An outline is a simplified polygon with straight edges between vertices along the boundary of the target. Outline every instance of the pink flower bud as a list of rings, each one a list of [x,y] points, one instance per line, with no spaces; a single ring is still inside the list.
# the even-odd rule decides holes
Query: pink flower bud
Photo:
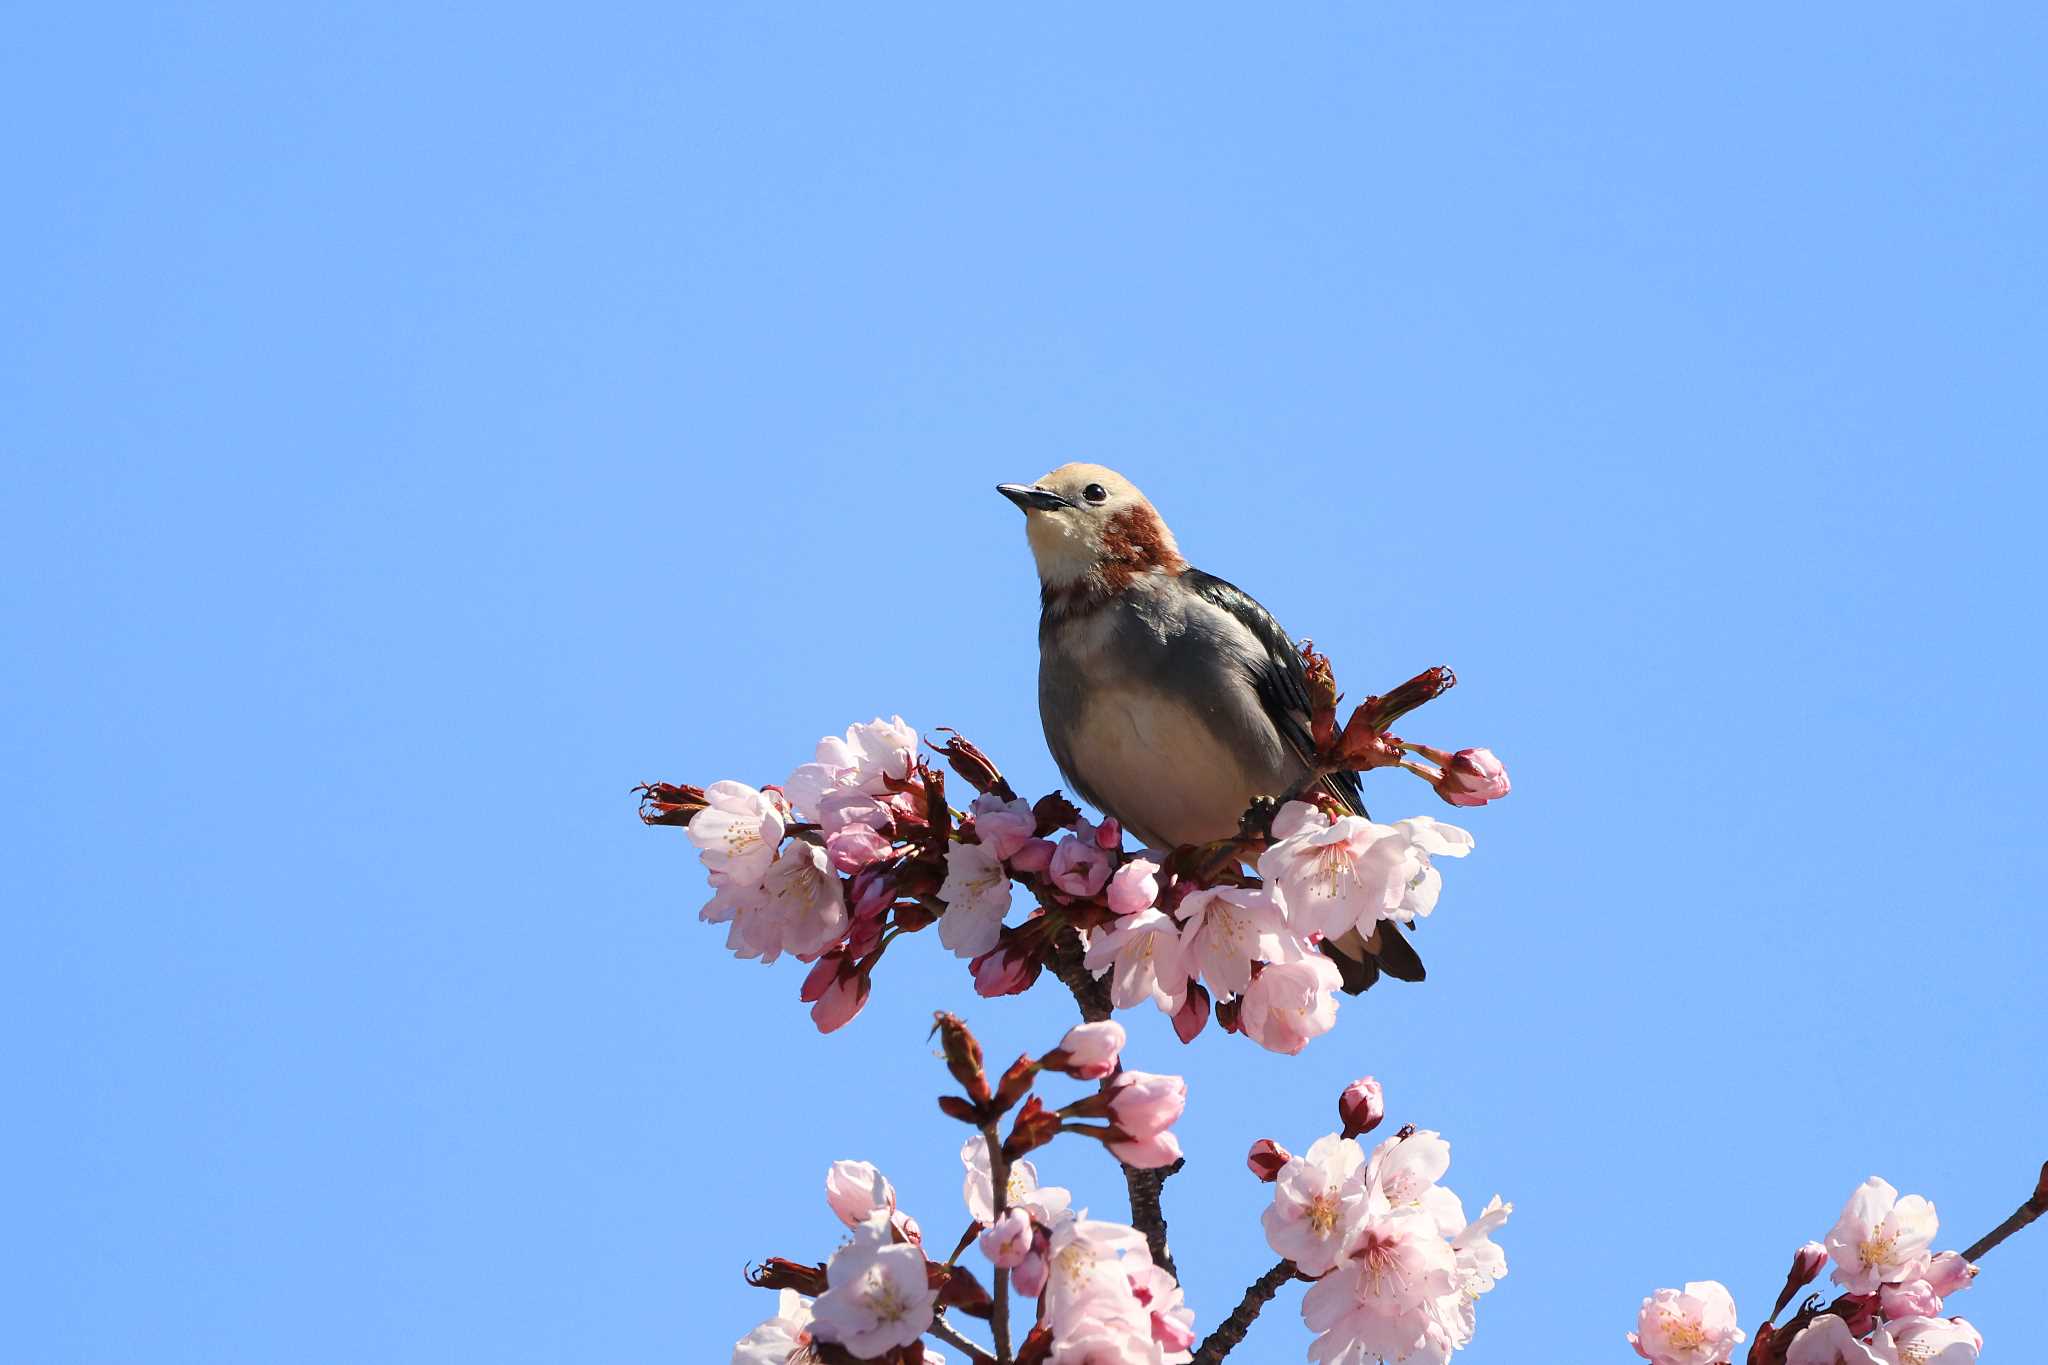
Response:
[[[1292,1154],[1271,1139],[1260,1139],[1251,1146],[1247,1156],[1247,1166],[1262,1182],[1271,1183],[1292,1158]]]
[[[846,826],[827,837],[825,847],[833,866],[842,873],[855,873],[890,855],[894,849],[889,839],[868,826],[855,824]]]
[[[1091,897],[1103,889],[1111,873],[1110,860],[1105,850],[1077,835],[1062,840],[1055,849],[1049,867],[1049,876],[1055,886],[1070,895],[1078,897]]]
[[[1054,852],[1054,846],[1050,840],[1039,838],[1032,838],[1020,846],[1008,861],[1015,870],[1027,873],[1043,873],[1049,868]]]
[[[1118,1075],[1106,1094],[1112,1121],[1127,1137],[1139,1139],[1152,1137],[1165,1131],[1182,1115],[1186,1100],[1186,1083],[1182,1076],[1126,1071]]]
[[[1941,1314],[1942,1300],[1925,1279],[1914,1279],[1902,1283],[1881,1285],[1878,1294],[1879,1311],[1885,1320],[1892,1321],[1908,1318],[1926,1318],[1937,1317]]]
[[[1814,1280],[1829,1258],[1826,1248],[1819,1242],[1808,1242],[1797,1250],[1771,1316],[1775,1318],[1792,1300],[1800,1289]]]
[[[976,992],[985,997],[995,997],[1020,993],[1034,983],[1042,967],[1030,954],[1000,945],[970,962]]]
[[[1954,1251],[1944,1251],[1931,1258],[1926,1278],[1933,1292],[1944,1297],[1969,1287],[1978,1272],[1977,1267]]]
[[[870,992],[870,980],[865,974],[856,972],[848,976],[837,976],[812,1007],[813,1022],[821,1033],[830,1033],[844,1026],[863,1009]]]
[[[818,958],[812,965],[800,987],[799,998],[804,1003],[814,1003],[820,1000],[836,979],[845,959],[844,953],[836,949]]]
[[[1127,862],[1114,873],[1108,885],[1107,900],[1110,909],[1119,915],[1134,915],[1152,907],[1158,897],[1159,887],[1158,879],[1159,865],[1147,859],[1137,858]]]
[[[1076,1025],[1064,1036],[1057,1050],[1044,1058],[1044,1065],[1079,1079],[1098,1079],[1110,1075],[1116,1068],[1126,1037],[1124,1028],[1113,1020]]]
[[[1192,981],[1188,986],[1185,1000],[1173,1016],[1172,1023],[1177,1036],[1184,1044],[1189,1043],[1202,1032],[1210,1017],[1211,1003],[1209,993],[1203,985]]]
[[[1113,817],[1108,817],[1094,830],[1094,838],[1098,847],[1104,850],[1115,850],[1121,846],[1122,839],[1120,823]]]
[[[895,1211],[896,1195],[890,1182],[869,1162],[842,1160],[833,1163],[826,1177],[826,1197],[835,1215],[848,1227],[858,1226],[879,1210]]]
[[[1027,1297],[1037,1297],[1044,1288],[1049,1275],[1049,1240],[1045,1231],[1034,1229],[1030,1250],[1012,1271],[1011,1284],[1017,1292]]]
[[[1354,1081],[1341,1093],[1339,1105],[1342,1134],[1345,1138],[1355,1138],[1376,1128],[1384,1118],[1384,1100],[1381,1086],[1373,1077],[1367,1076]]]
[[[1452,755],[1436,785],[1439,796],[1450,805],[1465,807],[1481,806],[1509,795],[1510,783],[1505,768],[1489,749],[1464,749]]]
[[[1013,1207],[1006,1210],[979,1238],[980,1249],[990,1262],[998,1268],[1009,1269],[1019,1266],[1031,1252],[1033,1245],[1033,1229],[1030,1215],[1021,1208]]]
[[[1107,1144],[1111,1153],[1121,1162],[1138,1169],[1154,1169],[1170,1165],[1181,1158],[1183,1152],[1171,1131],[1162,1131],[1144,1138],[1127,1140],[1112,1139]]]

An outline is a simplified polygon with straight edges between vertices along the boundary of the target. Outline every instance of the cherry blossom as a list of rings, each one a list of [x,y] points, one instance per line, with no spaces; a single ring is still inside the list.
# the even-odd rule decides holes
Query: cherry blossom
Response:
[[[814,1024],[821,1033],[831,1033],[847,1024],[863,1009],[871,991],[871,982],[866,973],[836,973],[813,1005],[812,1016]]]
[[[1682,1290],[1666,1288],[1643,1300],[1636,1329],[1627,1338],[1638,1354],[1655,1365],[1717,1365],[1730,1359],[1734,1346],[1747,1339],[1740,1327],[1733,1298],[1722,1284],[1712,1281],[1688,1282]]]
[[[1055,886],[1075,897],[1092,897],[1103,889],[1112,873],[1112,855],[1095,841],[1091,830],[1069,835],[1058,843],[1054,850],[1047,873]]]
[[[1455,806],[1470,807],[1481,806],[1510,794],[1511,786],[1505,767],[1489,749],[1476,748],[1457,751],[1443,767],[1442,777],[1435,785],[1441,799]]]
[[[1919,1195],[1900,1197],[1894,1186],[1874,1175],[1855,1190],[1824,1243],[1837,1264],[1831,1278],[1850,1293],[1872,1293],[1885,1283],[1897,1283],[1919,1277],[1938,1226],[1935,1206]]]
[[[810,1344],[811,1301],[800,1296],[793,1290],[780,1290],[777,1316],[762,1323],[735,1344],[731,1365],[786,1365],[793,1353]]]
[[[1897,1365],[1884,1359],[1858,1338],[1842,1318],[1829,1314],[1823,1314],[1804,1327],[1792,1340],[1785,1353],[1785,1365]],[[1699,1356],[1700,1365],[1725,1359],[1725,1356]],[[1671,1361],[1692,1365],[1693,1357],[1670,1357]],[[1666,1365],[1653,1355],[1652,1360]]]
[[[1136,915],[1154,906],[1159,893],[1159,864],[1144,858],[1134,858],[1117,869],[1110,879],[1106,899],[1111,910],[1122,916]]]
[[[1475,843],[1472,835],[1461,828],[1443,823],[1428,817],[1414,817],[1396,822],[1394,827],[1406,842],[1398,850],[1397,878],[1400,884],[1400,895],[1389,914],[1404,924],[1429,915],[1435,907],[1441,890],[1441,873],[1431,865],[1431,856],[1464,857],[1471,851]]]
[[[837,1343],[857,1357],[874,1357],[914,1342],[932,1325],[936,1291],[929,1286],[923,1252],[912,1244],[893,1242],[888,1218],[879,1213],[854,1229],[853,1239],[833,1256],[827,1268],[827,1291],[812,1304],[812,1335],[818,1340]]]
[[[985,843],[953,843],[946,853],[946,878],[936,894],[947,907],[938,924],[940,942],[960,957],[973,959],[995,948],[1012,899],[1010,876],[992,847]]]
[[[1284,910],[1289,928],[1303,939],[1333,939],[1362,924],[1369,926],[1392,910],[1400,900],[1403,847],[1395,829],[1355,815],[1332,819],[1314,806],[1298,801],[1286,804],[1273,820],[1274,843],[1258,856],[1258,870]]]
[[[831,871],[824,849],[801,840],[791,842],[769,867],[762,882],[764,923],[772,925],[780,939],[780,948],[802,958],[812,957],[841,938],[849,922],[842,881]]]
[[[1954,1251],[1944,1251],[1932,1257],[1927,1273],[1927,1279],[1935,1293],[1945,1296],[1958,1292],[1970,1286],[1978,1272],[1976,1267]]]
[[[1341,1094],[1339,1100],[1339,1113],[1344,1137],[1354,1138],[1374,1130],[1383,1120],[1385,1111],[1383,1090],[1379,1082],[1370,1075],[1353,1081]]]
[[[1030,1213],[1023,1207],[1013,1206],[1006,1209],[979,1237],[979,1246],[985,1257],[998,1268],[1009,1269],[1018,1266],[1032,1250],[1034,1230]]]
[[[1148,998],[1165,1013],[1177,1013],[1187,996],[1188,976],[1180,926],[1168,915],[1156,909],[1142,909],[1091,935],[1083,962],[1096,976],[1109,976],[1112,1005],[1120,1009],[1130,1008]],[[1120,879],[1133,868],[1148,865],[1135,862],[1119,870],[1109,889],[1113,906]]]
[[[1270,963],[1259,971],[1244,993],[1240,1018],[1245,1034],[1270,1051],[1290,1055],[1298,1054],[1309,1040],[1327,1032],[1334,1025],[1342,976],[1334,963],[1317,953],[1293,961]]]
[[[786,827],[783,808],[770,795],[738,781],[719,781],[704,789],[707,806],[692,817],[686,830],[705,867],[716,876],[723,876],[736,887],[759,883],[774,860]]]
[[[821,818],[825,799],[834,792],[853,791],[880,799],[890,795],[886,779],[906,780],[915,766],[918,740],[917,732],[896,716],[887,721],[877,720],[849,727],[843,738],[828,736],[818,742],[814,761],[798,767],[784,784],[784,790],[794,807],[807,814]]]
[[[1253,962],[1278,959],[1288,951],[1283,945],[1281,915],[1272,900],[1263,893],[1236,888],[1199,889],[1186,897],[1180,908],[1185,921],[1182,943],[1186,960],[1221,996],[1243,992],[1251,983]]]
[[[1355,1142],[1333,1134],[1319,1139],[1304,1153],[1288,1160],[1274,1180],[1273,1202],[1260,1217],[1269,1246],[1307,1275],[1320,1276],[1335,1267],[1349,1239],[1366,1212],[1363,1153]]]
[[[1495,1195],[1477,1218],[1466,1224],[1450,1241],[1457,1260],[1459,1291],[1437,1301],[1432,1337],[1439,1335],[1451,1351],[1464,1348],[1475,1334],[1477,1301],[1508,1273],[1504,1251],[1491,1240],[1492,1233],[1505,1223],[1514,1208]]]
[[[1133,1138],[1148,1138],[1164,1131],[1179,1119],[1185,1108],[1187,1089],[1184,1077],[1128,1070],[1119,1073],[1106,1094],[1112,1122],[1126,1135]]]
[[[833,1163],[826,1177],[827,1200],[835,1215],[848,1227],[858,1227],[877,1212],[892,1213],[896,1210],[896,1194],[892,1185],[873,1164],[863,1161],[841,1160]]]
[[[1120,1135],[1111,1137],[1106,1145],[1111,1153],[1122,1163],[1137,1169],[1156,1169],[1171,1165],[1182,1158],[1182,1150],[1175,1135],[1168,1130],[1141,1136]]]
[[[1982,1345],[1982,1336],[1966,1319],[1929,1316],[1907,1318],[1885,1324],[1870,1341],[1872,1354],[1886,1365],[1976,1365]]]
[[[1006,1206],[1025,1209],[1041,1221],[1050,1221],[1067,1212],[1070,1200],[1070,1191],[1058,1186],[1040,1186],[1034,1163],[1021,1159],[1010,1162],[1005,1201]],[[976,1134],[964,1141],[959,1153],[966,1172],[963,1187],[963,1197],[971,1219],[986,1225],[994,1221],[993,1190],[986,1140]]]
[[[1456,1253],[1426,1213],[1404,1207],[1361,1221],[1339,1265],[1306,1290],[1302,1307],[1304,1321],[1317,1336],[1309,1348],[1309,1359],[1334,1365],[1378,1359],[1392,1361],[1414,1357],[1441,1362],[1448,1351],[1433,1349],[1431,1338],[1437,1301],[1460,1290]]]
[[[1099,1079],[1109,1076],[1118,1066],[1120,1055],[1127,1041],[1124,1027],[1112,1020],[1077,1024],[1064,1035],[1056,1051],[1061,1070],[1078,1079]],[[1051,1066],[1056,1058],[1049,1056],[1045,1064]]]

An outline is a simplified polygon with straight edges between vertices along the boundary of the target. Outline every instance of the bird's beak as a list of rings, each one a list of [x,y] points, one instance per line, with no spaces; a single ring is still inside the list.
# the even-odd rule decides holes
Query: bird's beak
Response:
[[[1049,511],[1074,506],[1067,498],[1041,487],[1015,484],[998,484],[996,490],[1027,513],[1033,511]]]

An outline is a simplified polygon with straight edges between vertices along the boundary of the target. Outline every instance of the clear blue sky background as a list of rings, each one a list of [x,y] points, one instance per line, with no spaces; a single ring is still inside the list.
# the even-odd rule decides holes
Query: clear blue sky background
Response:
[[[1639,1297],[1691,1277],[1724,1277],[1753,1323],[1788,1258],[1873,1171],[1937,1200],[1952,1245],[2003,1217],[2048,1155],[2039,720],[2048,24],[2039,5],[1338,5],[1253,14],[1234,7],[602,7],[50,7],[15,11],[0,64],[4,670],[6,1161],[7,1357],[42,1362],[715,1361],[771,1304],[738,1280],[748,1258],[831,1249],[819,1180],[835,1156],[875,1158],[939,1237],[959,1226],[957,1128],[936,1115],[927,1011],[962,1009],[1000,1055],[1049,1045],[1069,1016],[1056,994],[983,1003],[935,941],[904,945],[856,1025],[821,1040],[794,998],[801,971],[728,959],[684,838],[632,819],[635,780],[780,779],[821,733],[879,713],[964,728],[1034,791],[1056,784],[1034,717],[1034,590],[1017,515],[989,486],[1083,456],[1121,466],[1156,497],[1191,554],[1326,646],[1355,695],[1445,661],[1465,680],[1413,729],[1499,750],[1516,776],[1422,937],[1432,979],[1345,1004],[1339,1031],[1291,1062],[1218,1035],[1181,1050],[1153,1015],[1134,1020],[1133,1061],[1191,1077],[1172,1230],[1204,1326],[1267,1264],[1244,1146],[1326,1132],[1343,1081],[1378,1073],[1398,1119],[1445,1130],[1468,1207],[1505,1193],[1512,1275],[1484,1306],[1473,1362],[1620,1360]],[[2004,1247],[1961,1301],[2006,1361],[2037,1357],[2048,1230]],[[1054,1148],[1047,1171],[1103,1210],[1121,1207],[1100,1153]],[[1287,1291],[1247,1358],[1295,1360],[1306,1343]],[[1376,782],[1382,814],[1436,810],[1421,788]]]

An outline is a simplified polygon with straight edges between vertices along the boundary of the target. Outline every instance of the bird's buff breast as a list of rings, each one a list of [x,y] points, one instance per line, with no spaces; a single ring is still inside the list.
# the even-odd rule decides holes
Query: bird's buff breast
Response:
[[[1186,704],[1154,688],[1142,684],[1092,691],[1072,732],[1072,750],[1080,775],[1103,807],[1116,815],[1136,836],[1157,847],[1202,842],[1234,834],[1249,800],[1261,792],[1280,789],[1283,775],[1223,740],[1213,723]]]

